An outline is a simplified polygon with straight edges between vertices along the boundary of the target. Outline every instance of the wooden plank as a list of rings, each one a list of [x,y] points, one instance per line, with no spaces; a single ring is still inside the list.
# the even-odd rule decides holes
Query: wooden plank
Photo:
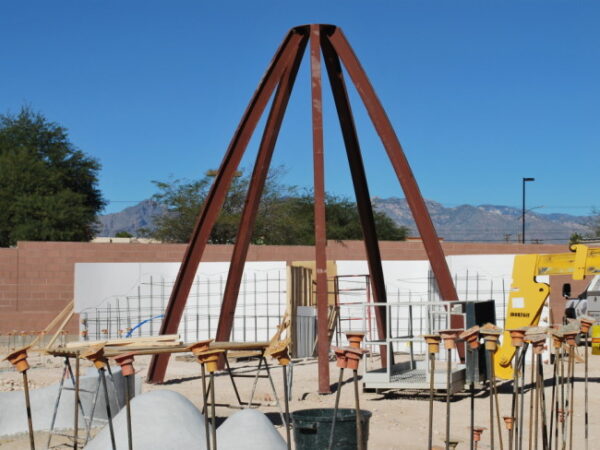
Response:
[[[83,346],[103,345],[110,346],[114,346],[135,344],[159,342],[176,343],[181,342],[179,334],[172,334],[170,335],[164,335],[145,337],[128,338],[108,340],[86,341],[71,342],[66,344],[66,348],[75,348]]]
[[[46,347],[47,349],[52,347],[52,346],[60,334],[67,324],[71,319],[73,317],[74,313],[73,309],[72,308],[70,312],[61,323],[57,330],[50,341]]]
[[[72,299],[60,313],[53,319],[29,345],[33,348],[37,343],[40,339],[57,325],[69,311],[72,311],[74,307],[74,302]]]

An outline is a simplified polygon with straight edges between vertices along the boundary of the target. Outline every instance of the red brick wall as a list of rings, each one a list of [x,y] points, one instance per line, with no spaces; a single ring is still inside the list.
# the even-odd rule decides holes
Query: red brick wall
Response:
[[[56,242],[19,242],[16,248],[0,248],[0,334],[13,330],[41,330],[48,324],[73,296],[74,288],[74,265],[78,262],[181,262],[185,249],[185,244],[115,244]],[[472,243],[455,243],[447,242],[442,244],[446,255],[536,253],[556,253],[569,251],[564,245],[539,245]],[[251,246],[248,255],[248,261],[304,261],[314,259],[314,248],[305,246]],[[380,242],[382,258],[388,260],[422,260],[427,258],[422,243],[418,241],[404,242]],[[359,241],[328,242],[328,260],[365,260],[364,244]],[[209,261],[228,261],[232,251],[232,245],[212,245],[207,247],[202,260]],[[77,325],[73,319],[70,329],[75,330]]]

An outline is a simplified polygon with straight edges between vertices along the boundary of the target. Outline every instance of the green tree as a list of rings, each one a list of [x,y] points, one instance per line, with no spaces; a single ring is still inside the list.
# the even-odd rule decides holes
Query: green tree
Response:
[[[10,246],[21,240],[87,241],[94,236],[97,213],[104,207],[105,202],[97,186],[100,164],[94,159],[87,156],[69,141],[66,129],[49,121],[42,115],[27,108],[22,108],[18,115],[0,115],[0,212],[0,246]]]
[[[593,238],[600,238],[600,213],[597,209],[593,209],[589,224],[590,232],[588,236],[588,237]]]
[[[115,234],[116,239],[117,238],[131,238],[135,237],[130,233],[126,231],[120,231]]]
[[[284,172],[281,167],[271,173],[266,181],[251,240],[255,244],[290,245],[314,245],[314,202],[312,192],[301,192],[295,187],[282,184],[280,178]],[[188,182],[177,180],[166,182],[154,182],[160,191],[152,198],[166,207],[167,212],[154,220],[154,229],[144,230],[144,234],[156,239],[168,242],[187,242],[191,235],[196,218],[207,196],[212,180],[208,176],[199,180]],[[249,176],[242,176],[234,179],[219,217],[210,237],[210,243],[234,243],[249,183]],[[334,240],[361,239],[362,235],[359,218],[355,203],[345,198],[326,195],[327,237]],[[396,225],[388,216],[380,212],[374,212],[375,222],[379,239],[386,240],[406,240],[407,229]]]
[[[572,233],[569,239],[569,245],[572,245],[580,243],[583,238],[584,240],[584,238],[581,234],[574,232],[576,233]]]

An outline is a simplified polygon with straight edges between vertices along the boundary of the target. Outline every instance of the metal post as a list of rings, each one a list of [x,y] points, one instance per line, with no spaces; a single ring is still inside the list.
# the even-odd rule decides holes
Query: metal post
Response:
[[[208,409],[206,406],[207,397],[206,388],[206,379],[205,368],[204,364],[201,364],[201,371],[202,387],[203,409],[205,427],[206,445],[206,450],[210,450],[211,446],[210,445],[210,439],[209,424],[207,416]]]
[[[519,432],[519,445],[518,449],[522,450],[523,435],[524,425],[523,427],[524,417],[524,409],[525,399],[524,395],[525,387],[525,359],[528,347],[528,343],[523,343],[523,349],[521,353],[521,357],[520,366],[521,370],[520,389],[520,399]]]
[[[585,331],[585,340],[584,371],[584,409],[585,407],[584,416],[584,424],[585,450],[588,450],[589,441],[588,428],[588,354],[589,348],[588,350],[589,331]]]
[[[360,409],[359,396],[359,391],[358,380],[357,369],[353,369],[354,387],[355,400],[356,418],[356,430],[357,450],[364,450],[363,436],[362,423],[362,417]]]
[[[31,450],[35,450],[34,433],[32,422],[31,408],[28,383],[27,370],[22,372],[23,376],[24,392],[25,396],[26,410],[27,415],[30,446]]]
[[[570,397],[569,420],[569,449],[572,450],[573,448],[573,430],[574,408],[574,368],[575,364],[574,357],[574,346],[570,345],[569,348],[569,356],[571,369],[570,372]]]
[[[509,430],[509,450],[513,450],[513,441],[515,450],[519,446],[515,443],[518,435],[518,389],[519,367],[518,365],[520,353],[520,347],[515,347],[515,353],[513,361],[513,389],[512,400],[511,415],[513,422],[513,426]]]
[[[486,350],[487,357],[488,371],[488,385],[490,401],[489,407],[490,421],[490,449],[494,450],[494,400],[492,380],[493,380],[492,375],[493,368],[492,363],[492,351]],[[500,430],[497,431],[500,433]]]
[[[110,406],[110,402],[104,368],[100,368],[98,369],[100,377],[100,380],[103,386],[106,408],[107,416],[109,424],[110,435],[111,441],[112,450],[116,450],[116,445],[113,424],[111,410]]]
[[[542,426],[542,445],[544,450],[548,449],[550,448],[549,444],[547,422],[545,396],[544,386],[545,386],[543,370],[542,355],[538,353],[538,362],[537,360],[539,383],[540,395],[539,399],[540,403],[540,407]]]
[[[131,413],[130,402],[131,398],[130,388],[132,377],[130,376],[126,376],[124,382],[125,380],[126,394],[126,405],[127,423],[128,445],[129,450],[133,450],[132,439],[132,432]]]
[[[336,393],[336,397],[335,402],[331,428],[329,441],[328,450],[330,450],[333,448],[334,432],[335,428],[340,397],[342,385],[343,376],[344,368],[340,368],[339,376],[338,381]]]
[[[287,376],[287,365],[282,365],[283,373],[284,395],[285,414],[285,418],[286,436],[287,446],[288,450],[291,450],[291,427],[289,409],[288,387]]]
[[[535,178],[522,178],[522,241],[523,245],[526,241],[525,236],[525,217],[526,213],[525,208],[525,186],[526,182],[535,181]]]
[[[212,426],[211,430],[212,438],[212,443],[213,445],[212,450],[217,450],[216,429],[217,428],[216,421],[215,393],[214,372],[210,370],[209,374],[210,378],[210,383],[212,387],[210,394],[211,396],[211,412]]]

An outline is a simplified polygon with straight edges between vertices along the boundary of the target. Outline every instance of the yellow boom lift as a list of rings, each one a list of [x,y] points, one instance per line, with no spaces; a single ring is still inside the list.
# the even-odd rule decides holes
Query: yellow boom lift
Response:
[[[543,306],[550,292],[550,286],[546,283],[536,282],[536,276],[549,275],[571,275],[573,280],[582,280],[587,276],[600,275],[600,248],[590,248],[581,244],[577,244],[570,247],[572,253],[519,255],[515,256],[513,271],[513,278],[506,315],[505,330],[528,326],[534,326],[538,324],[541,316]],[[511,363],[515,350],[512,345],[509,332],[504,331],[502,344],[495,359],[495,372],[498,377],[505,379],[512,379],[513,371]]]

